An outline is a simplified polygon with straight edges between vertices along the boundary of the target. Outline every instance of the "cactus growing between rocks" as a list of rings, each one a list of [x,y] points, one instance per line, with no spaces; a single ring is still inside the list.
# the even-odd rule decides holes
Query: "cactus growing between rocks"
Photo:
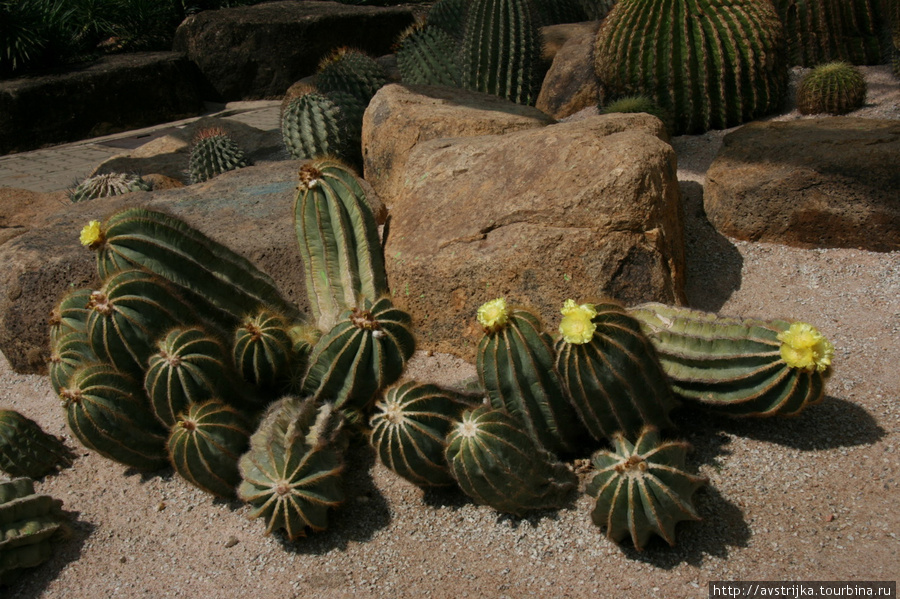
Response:
[[[652,534],[658,535],[671,545],[675,545],[675,528],[678,522],[688,520],[700,520],[692,503],[693,493],[707,483],[707,479],[684,472],[685,455],[690,446],[683,442],[660,442],[658,432],[652,427],[646,427],[633,444],[624,436],[618,433],[614,438],[615,451],[600,450],[592,458],[593,466],[597,471],[586,487],[586,492],[596,498],[591,514],[593,522],[598,526],[605,528],[607,537],[616,543],[629,535],[637,551],[643,550]]]
[[[425,22],[427,27],[435,27],[439,28],[451,36],[458,44],[462,41],[465,31],[466,17],[469,4],[467,0],[438,0],[429,8]]]
[[[104,197],[115,196],[135,191],[152,191],[152,185],[135,174],[109,173],[89,177],[70,190],[68,194],[71,202],[76,203]]]
[[[864,105],[867,93],[867,83],[861,72],[852,65],[842,62],[834,62],[819,65],[803,76],[797,90],[797,107],[800,113],[805,115],[826,113],[834,115],[843,115],[860,108]]]
[[[202,129],[196,133],[190,153],[189,160],[189,171],[191,183],[200,183],[225,172],[248,166],[250,163],[245,153],[235,141],[221,127],[210,127]]]
[[[367,106],[371,99],[379,89],[387,83],[387,76],[383,67],[370,56],[360,51],[344,47],[338,48],[321,60],[318,66],[316,74],[316,86],[323,92],[327,94],[338,92],[346,93],[356,98],[363,107]]]
[[[668,131],[671,131],[673,126],[671,116],[648,97],[643,95],[631,95],[622,97],[612,101],[605,105],[600,107],[600,114],[627,113],[647,113],[660,119],[663,123]]]
[[[0,413],[0,469],[11,476],[18,477],[38,478],[58,469],[70,466],[72,462],[71,453],[60,439],[43,431],[37,423],[14,410],[2,409]]]
[[[343,92],[323,93],[310,85],[297,90],[296,95],[285,107],[282,113],[281,124],[282,139],[290,155],[297,159],[312,159],[328,156],[334,156],[352,161],[358,161],[361,150],[361,133],[362,121],[365,105],[352,95]]]
[[[414,27],[406,33],[400,42],[396,55],[402,81],[407,84],[436,85],[460,87],[460,78],[459,69],[456,59],[456,48],[459,42],[438,26]]]

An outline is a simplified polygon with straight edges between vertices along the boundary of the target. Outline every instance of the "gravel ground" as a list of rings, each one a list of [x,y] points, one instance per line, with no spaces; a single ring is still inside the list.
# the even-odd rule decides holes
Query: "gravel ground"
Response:
[[[82,449],[71,437],[46,377],[18,375],[0,358],[0,405],[21,411],[78,450],[75,466],[38,483],[38,490],[63,500],[74,520],[75,535],[47,563],[27,574],[3,596],[20,598],[193,597],[417,598],[424,597],[706,597],[710,580],[897,580],[900,567],[897,489],[900,484],[900,372],[893,352],[900,337],[900,255],[847,249],[802,250],[776,245],[736,242],[720,236],[704,218],[701,199],[703,175],[719,146],[724,132],[675,139],[685,200],[688,265],[687,292],[692,306],[732,315],[806,320],[816,325],[836,346],[835,367],[824,402],[794,419],[736,421],[685,410],[676,413],[677,434],[695,446],[688,463],[711,482],[694,496],[702,521],[680,524],[674,549],[657,539],[643,553],[609,542],[589,520],[590,498],[580,493],[567,508],[516,518],[499,515],[452,490],[423,492],[380,466],[365,447],[352,448],[349,461],[347,503],[334,513],[329,531],[290,544],[278,535],[264,537],[262,522],[249,520],[246,505],[212,499],[168,471],[142,475]],[[449,356],[416,354],[408,375],[449,385],[474,375],[474,367]],[[870,69],[870,104],[860,115],[900,118],[898,84],[881,67]]]

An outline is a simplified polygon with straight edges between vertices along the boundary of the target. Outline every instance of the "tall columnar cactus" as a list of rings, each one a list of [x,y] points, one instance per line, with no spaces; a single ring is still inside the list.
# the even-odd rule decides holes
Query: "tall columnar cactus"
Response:
[[[282,528],[290,540],[306,536],[307,530],[320,531],[328,527],[328,510],[340,505],[346,499],[341,483],[347,441],[343,429],[343,416],[329,403],[287,397],[272,406],[257,430],[250,438],[250,450],[238,461],[242,480],[237,488],[239,498],[254,505],[251,518],[263,517],[266,521],[266,534]]]
[[[460,70],[463,87],[498,96],[520,104],[535,104],[543,76],[543,67],[541,63],[541,49],[542,41],[537,20],[530,3],[526,0],[472,0],[468,7],[464,39],[462,44]]]
[[[333,156],[352,161],[358,160],[361,149],[361,134],[362,120],[365,107],[357,98],[347,93],[337,92],[325,94],[310,85],[297,91],[297,95],[286,105],[282,113],[281,127],[283,142],[292,157],[298,159],[312,159],[328,156]]]
[[[645,425],[653,425],[664,429],[671,426],[668,415],[676,403],[653,346],[648,338],[642,333],[639,322],[627,314],[624,308],[612,302],[578,305],[572,300],[567,300],[562,310],[563,318],[560,325],[561,338],[556,343],[557,357],[556,368],[581,419],[595,439],[611,438],[614,433],[621,431],[630,437],[638,434]]]
[[[68,386],[59,393],[70,429],[82,444],[107,458],[141,470],[154,470],[164,467],[168,462],[165,447],[167,432],[154,417],[140,384],[127,375],[120,372],[110,365],[101,363],[83,366],[74,372]]]
[[[521,515],[531,510],[558,508],[565,504],[578,482],[574,473],[534,442],[530,435],[522,429],[516,420],[504,411],[484,406],[463,413],[461,422],[448,433],[445,458],[452,475],[464,492],[477,501],[502,512]]]
[[[250,162],[245,153],[228,133],[220,127],[210,127],[202,129],[196,133],[190,153],[189,162],[189,171],[191,183],[200,183],[225,172],[249,166]]]
[[[334,92],[340,92],[352,95],[365,107],[378,90],[387,83],[387,76],[385,70],[375,59],[361,51],[345,48],[339,48],[323,58],[318,67],[316,75],[316,84],[319,89],[327,94]]]
[[[0,481],[0,586],[9,584],[15,581],[24,569],[37,566],[49,559],[57,546],[71,535],[66,516],[62,510],[62,502],[48,495],[35,493],[34,484],[30,478],[17,478],[9,481]]]
[[[152,185],[144,180],[140,176],[133,174],[109,173],[89,177],[68,191],[70,201],[76,203],[103,197],[116,196],[135,191],[152,191]]]
[[[387,297],[373,303],[366,300],[358,307],[345,311],[336,325],[319,339],[309,356],[309,367],[302,386],[302,394],[334,403],[336,407],[349,412],[367,412],[377,392],[398,380],[415,348],[415,340],[411,332],[411,319],[407,313],[395,307]]]
[[[361,297],[373,302],[388,293],[388,288],[383,256],[376,221],[365,194],[355,175],[348,167],[334,160],[321,159],[300,167],[298,193],[293,208],[294,222],[305,273],[307,292],[314,320],[322,331],[331,329],[342,312],[357,305]]]
[[[692,499],[693,493],[708,482],[705,478],[693,475],[685,471],[685,455],[690,447],[687,443],[673,441],[661,442],[656,428],[650,427],[643,430],[634,444],[621,434],[614,436],[614,451],[601,450],[594,454],[592,461],[596,473],[586,487],[586,492],[596,498],[591,514],[594,524],[606,529],[607,537],[617,543],[629,535],[637,551],[643,550],[652,535],[658,535],[671,545],[675,545],[675,528],[679,521],[700,520],[693,505]]]
[[[664,369],[676,393],[693,402],[731,416],[753,416],[794,415],[823,399],[825,383],[830,374],[834,347],[815,328],[806,323],[777,320],[765,321],[722,317],[711,313],[650,303],[632,308],[629,312],[637,318],[657,349]]]
[[[459,423],[464,410],[473,407],[472,397],[431,384],[421,384],[414,381],[408,381],[392,387],[385,392],[384,398],[376,403],[374,415],[370,419],[371,434],[370,441],[382,464],[414,484],[425,487],[452,485],[454,481],[448,472],[444,457],[446,446],[446,437],[451,427]]]
[[[160,212],[139,208],[129,208],[112,215],[103,224],[93,220],[81,232],[81,243],[96,251],[99,275],[104,279],[114,272],[137,267],[146,269],[171,282],[187,293],[192,303],[199,305],[197,315],[211,320],[223,328],[232,330],[246,314],[268,306],[294,321],[302,321],[303,317],[297,307],[284,298],[272,279],[248,260],[227,247],[215,241],[183,221]]]
[[[584,429],[568,400],[554,368],[556,358],[552,338],[545,332],[538,316],[526,310],[508,308],[504,299],[500,298],[482,305],[478,311],[477,318],[485,332],[477,347],[476,363],[479,379],[493,407],[506,410],[517,419],[532,438],[546,450],[558,454],[574,452],[584,438]]]
[[[880,49],[877,28],[879,18],[877,0],[774,0],[774,4],[784,25],[790,64],[810,67],[821,63],[833,61],[848,61],[855,64],[874,64],[880,61]]]
[[[11,476],[18,477],[39,478],[57,469],[70,466],[72,462],[71,453],[60,439],[43,431],[36,422],[14,410],[2,409],[0,413],[0,470]]]
[[[48,368],[51,385],[57,394],[66,386],[73,372],[82,365],[100,361],[91,346],[85,331],[72,331],[67,334],[51,342],[51,350]]]
[[[191,404],[187,410],[181,413],[171,429],[167,444],[170,460],[176,471],[192,484],[214,495],[227,498],[232,497],[241,478],[238,468],[238,461],[246,450],[249,442],[250,431],[246,419],[242,413],[218,400],[213,399],[202,403]]]
[[[843,115],[858,109],[864,105],[867,93],[867,83],[861,72],[854,66],[842,61],[818,65],[802,78],[797,89],[797,107],[800,113],[805,115],[826,113],[834,115]]]
[[[786,92],[787,66],[783,50],[783,27],[771,3],[766,0],[620,0],[602,23],[595,42],[594,63],[604,102],[626,95],[641,94],[648,96],[673,116],[675,135],[731,127],[778,109]]]
[[[267,310],[263,310],[255,315],[247,317],[236,330],[232,354],[237,370],[246,381],[257,387],[282,392],[288,387],[293,369],[303,366],[296,363],[294,352],[294,342],[288,333],[289,325],[282,317]]]
[[[77,288],[66,292],[53,309],[48,320],[51,343],[71,332],[76,331],[85,332],[87,320],[90,310],[88,306],[93,290],[89,288]]]
[[[458,41],[440,27],[434,26],[412,28],[403,38],[396,53],[396,57],[402,80],[405,84],[439,85],[454,87],[460,87],[460,74],[456,57]]]

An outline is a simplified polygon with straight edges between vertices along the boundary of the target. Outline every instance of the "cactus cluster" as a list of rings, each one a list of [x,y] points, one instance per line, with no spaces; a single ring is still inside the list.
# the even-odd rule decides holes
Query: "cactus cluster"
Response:
[[[867,83],[859,69],[845,62],[833,62],[819,65],[803,76],[797,89],[797,107],[800,113],[805,115],[826,113],[834,115],[843,115],[858,109],[864,105],[867,93]]]
[[[121,173],[110,173],[90,176],[68,191],[68,196],[71,202],[76,203],[104,197],[116,196],[135,191],[152,191],[152,185],[137,175]]]

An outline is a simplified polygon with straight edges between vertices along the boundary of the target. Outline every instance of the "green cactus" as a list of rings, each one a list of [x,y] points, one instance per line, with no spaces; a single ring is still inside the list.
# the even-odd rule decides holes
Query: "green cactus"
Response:
[[[363,106],[367,106],[371,99],[379,89],[387,83],[387,75],[383,67],[370,56],[360,51],[347,48],[338,48],[321,60],[318,66],[316,74],[316,85],[323,93],[330,94],[336,92],[340,92],[349,94],[356,98]]]
[[[89,177],[70,190],[68,196],[71,202],[76,203],[104,197],[115,196],[135,191],[152,191],[152,185],[135,174],[109,173]]]
[[[466,17],[469,6],[468,0],[439,0],[430,7],[427,14],[425,22],[428,27],[438,27],[451,36],[458,43],[462,42],[464,35],[466,23]]]
[[[291,156],[296,159],[313,159],[328,156],[332,156],[358,163],[361,156],[361,136],[362,120],[365,106],[350,94],[339,92],[328,94],[321,93],[311,85],[296,91],[297,95],[287,104],[282,113],[281,127],[283,142]]]
[[[196,133],[190,153],[189,160],[189,167],[190,181],[194,184],[206,181],[222,173],[251,165],[247,156],[237,143],[221,127],[210,127],[202,129]]]
[[[309,367],[302,386],[302,395],[333,402],[337,408],[350,412],[367,412],[377,392],[398,380],[415,348],[415,340],[411,332],[411,319],[407,313],[395,307],[387,297],[373,303],[365,299],[361,306],[345,311],[337,324],[315,344],[309,358]]]
[[[59,393],[70,430],[82,444],[107,458],[137,469],[151,471],[164,467],[168,463],[165,445],[167,436],[166,431],[153,415],[140,384],[129,376],[120,372],[108,364],[87,364],[74,372],[67,387]]]
[[[461,421],[461,414],[465,409],[473,407],[473,398],[432,384],[421,384],[414,381],[408,381],[390,388],[384,393],[384,398],[376,403],[374,415],[370,419],[371,436],[370,441],[382,464],[407,480],[419,486],[426,487],[451,485],[454,481],[448,472],[444,457],[446,438],[450,428]]]
[[[797,107],[800,113],[805,115],[826,113],[834,115],[843,115],[861,108],[865,103],[867,92],[867,83],[859,69],[845,62],[833,62],[819,65],[803,76],[797,89]]]
[[[321,531],[328,527],[328,510],[338,506],[346,499],[341,483],[347,441],[343,429],[343,416],[329,402],[321,403],[309,398],[303,400],[287,396],[271,407],[257,430],[250,438],[250,450],[240,458],[239,467],[242,479],[238,487],[239,498],[254,505],[251,518],[265,517],[267,534],[282,528],[290,541],[305,536],[308,530]]]
[[[238,461],[247,448],[250,434],[245,416],[240,412],[220,401],[215,399],[200,403],[191,404],[188,409],[180,414],[169,435],[167,446],[170,460],[176,472],[193,485],[216,496],[227,498],[233,497],[241,478],[238,468]]]
[[[581,419],[595,439],[611,438],[614,433],[621,431],[630,437],[637,435],[646,424],[663,428],[671,427],[668,414],[677,405],[651,341],[642,332],[639,322],[628,315],[624,308],[612,302],[577,305],[569,299],[561,310],[564,317],[560,325],[561,336],[556,345],[557,356],[556,368]]]
[[[29,478],[18,478],[8,481],[0,481],[0,585],[12,584],[21,574],[23,569],[35,567],[48,560],[57,546],[71,535],[66,516],[62,510],[62,502],[48,495],[35,493],[33,481]]]
[[[232,356],[238,372],[248,382],[257,387],[282,392],[288,387],[292,372],[295,368],[294,342],[288,332],[289,326],[283,318],[267,310],[263,310],[256,315],[247,317],[236,330]]]
[[[457,40],[441,28],[436,26],[425,26],[411,29],[403,38],[396,53],[397,62],[402,81],[407,84],[438,85],[453,87],[461,87],[460,75],[456,57]]]
[[[39,478],[60,468],[71,466],[72,462],[71,453],[60,439],[43,431],[37,423],[14,410],[0,409],[0,469],[11,476],[18,477]]]
[[[375,301],[389,291],[376,221],[365,194],[355,175],[348,167],[334,160],[321,159],[302,166],[299,172],[300,183],[293,210],[295,228],[305,271],[307,292],[313,317],[319,328],[324,331],[331,329],[342,312],[357,305],[360,298]]]
[[[447,437],[446,462],[452,475],[464,492],[475,500],[499,511],[520,516],[531,510],[557,508],[563,506],[577,485],[577,479],[574,473],[535,443],[530,435],[522,429],[515,419],[505,412],[486,405],[463,413],[461,422],[451,429]]]
[[[90,312],[88,306],[93,289],[88,288],[78,288],[66,292],[52,311],[48,321],[51,343],[71,332],[76,331],[85,332],[87,319]]]
[[[691,402],[731,416],[753,416],[794,415],[823,399],[825,382],[830,375],[834,347],[813,327],[804,323],[775,320],[769,322],[747,319],[729,318],[695,310],[650,303],[631,308],[630,313],[641,322],[642,327],[657,349],[663,367],[675,392]]]
[[[595,43],[594,66],[601,85],[602,99],[638,94],[646,95],[673,116],[675,136],[731,127],[779,109],[786,91],[787,67],[783,49],[783,28],[771,2],[756,0],[725,0],[721,2],[706,0],[620,0],[602,22]]]
[[[51,385],[57,394],[67,385],[74,370],[85,364],[100,361],[91,347],[86,332],[82,331],[72,331],[67,334],[51,342],[51,351],[48,368]]]
[[[646,96],[642,95],[630,95],[612,101],[605,105],[600,107],[600,114],[629,113],[647,113],[660,119],[666,127],[667,131],[671,131],[673,127],[673,123],[671,117],[665,110],[661,108],[652,100]]]
[[[476,366],[480,382],[494,408],[506,410],[517,419],[532,438],[545,449],[556,454],[567,454],[576,451],[583,440],[585,431],[567,398],[563,386],[554,369],[555,355],[552,338],[545,332],[538,316],[526,310],[507,308],[505,300],[501,298],[485,304],[478,309],[478,320],[485,332],[477,347]]]
[[[817,64],[833,61],[848,61],[855,64],[877,64],[880,60],[880,45],[876,24],[879,18],[876,2],[872,0],[774,0],[774,4],[784,26],[790,65],[811,67]]]
[[[653,534],[659,535],[671,545],[675,545],[675,529],[678,522],[689,520],[700,520],[693,505],[692,498],[694,492],[707,483],[707,479],[684,472],[685,453],[691,448],[687,443],[673,441],[661,442],[656,428],[646,427],[633,444],[619,433],[614,438],[614,451],[600,450],[591,459],[596,472],[586,487],[586,492],[596,499],[590,516],[597,526],[605,528],[607,537],[616,543],[629,535],[637,551],[642,551]]]

